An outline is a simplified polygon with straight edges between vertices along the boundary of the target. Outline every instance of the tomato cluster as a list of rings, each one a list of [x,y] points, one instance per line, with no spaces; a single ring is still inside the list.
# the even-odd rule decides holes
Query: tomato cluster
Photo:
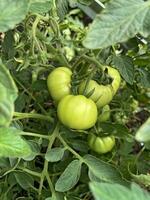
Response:
[[[109,76],[111,77],[112,81],[110,84],[104,85],[98,83],[94,80],[90,80],[87,85],[87,81],[83,81],[79,86],[78,90],[80,95],[71,95],[71,84],[72,72],[69,68],[65,67],[59,67],[53,70],[49,75],[47,81],[48,89],[51,96],[58,105],[57,108],[57,113],[58,117],[62,124],[70,128],[79,130],[83,130],[88,129],[94,126],[97,120],[100,122],[103,122],[108,120],[110,116],[110,109],[109,104],[113,97],[116,93],[120,85],[121,79],[119,72],[115,69],[111,67],[107,66],[103,70],[107,70]],[[94,151],[98,153],[106,153],[110,151],[114,147],[115,143],[115,139],[113,136],[101,137],[97,136],[93,134],[89,134],[88,141],[89,147]],[[82,95],[85,89],[86,86],[86,93],[93,91],[90,97],[88,99],[86,96]],[[101,108],[101,112],[98,116],[98,109]]]

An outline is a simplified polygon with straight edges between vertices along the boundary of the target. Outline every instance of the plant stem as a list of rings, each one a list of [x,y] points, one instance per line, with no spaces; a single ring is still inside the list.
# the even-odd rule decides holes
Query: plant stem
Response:
[[[142,146],[144,147],[140,150],[135,158],[134,162],[134,166],[135,166],[138,160],[145,149],[145,146]]]
[[[47,178],[49,176],[48,171],[48,162],[45,158],[43,170],[41,174],[41,178],[39,188],[38,190],[39,200],[41,195],[43,184],[45,177]],[[49,136],[49,142],[48,146],[47,151],[51,149],[54,142],[59,133],[59,124],[57,124],[52,134],[52,135]],[[51,186],[50,181],[49,183],[49,179],[48,178],[48,183],[50,187],[51,191],[55,196],[55,192]]]
[[[95,59],[97,58],[86,56],[88,55],[83,55],[83,58],[87,60],[88,60],[88,61],[93,63],[101,69],[103,70],[104,69],[102,64],[97,60]]]
[[[37,137],[47,139],[49,140],[49,136],[48,135],[44,135],[35,133],[27,132],[21,132],[20,135],[26,136]]]
[[[51,179],[48,173],[46,173],[46,178],[50,189],[53,195],[54,194],[55,196],[55,190],[52,183]]]
[[[42,52],[42,50],[36,37],[36,32],[37,26],[40,20],[40,17],[38,16],[36,16],[36,18],[33,24],[32,28],[32,32],[33,38],[37,45],[40,52]]]
[[[48,50],[54,54],[56,54],[56,59],[62,64],[68,67],[68,68],[72,68],[71,67],[69,63],[66,58],[61,51],[62,50],[56,49],[50,44],[49,44],[47,45],[46,45]]]
[[[69,150],[72,154],[82,162],[85,162],[83,158],[75,151],[69,146],[61,136],[60,134],[58,137],[58,138],[64,146],[65,148]]]
[[[41,177],[41,173],[36,172],[26,168],[22,168],[20,167],[17,169],[19,169],[32,175],[40,178]]]
[[[13,116],[17,117],[17,119],[33,118],[38,119],[45,120],[46,121],[53,122],[53,119],[49,116],[44,115],[36,113],[25,113],[15,112],[14,111]]]

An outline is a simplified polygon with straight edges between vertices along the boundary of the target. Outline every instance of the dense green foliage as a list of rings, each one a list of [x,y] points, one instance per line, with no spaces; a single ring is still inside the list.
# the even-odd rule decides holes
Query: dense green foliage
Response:
[[[109,200],[149,200],[150,180],[150,58],[150,0],[44,0],[0,0],[0,178],[0,199],[5,200],[90,200]]]

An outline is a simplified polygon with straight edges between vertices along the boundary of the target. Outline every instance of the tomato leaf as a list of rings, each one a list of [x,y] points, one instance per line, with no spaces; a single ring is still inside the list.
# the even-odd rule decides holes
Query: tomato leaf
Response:
[[[33,188],[34,184],[34,179],[28,174],[20,172],[15,172],[14,175],[17,182],[22,188],[26,190],[26,189],[31,188],[31,185]]]
[[[145,191],[141,189],[138,185],[134,184],[131,185],[131,189],[128,188],[118,184],[100,183],[92,182],[90,184],[90,188],[95,198],[95,200],[101,200],[99,199],[108,200],[127,200],[127,199],[130,200],[134,199],[143,200],[150,200],[150,195]]]
[[[132,58],[128,57],[130,56],[125,56],[123,55],[121,56],[113,56],[112,64],[118,69],[121,75],[125,80],[127,82],[130,84],[133,84],[134,78],[134,67]]]
[[[25,17],[28,11],[28,5],[29,1],[27,0],[1,0],[0,3],[0,32],[4,32],[15,27],[15,25],[22,21]]]
[[[1,59],[0,62],[0,112],[0,126],[9,126],[10,122],[11,122],[14,110],[14,101],[16,100],[18,91],[16,86],[10,74],[8,69],[2,64]]]
[[[145,35],[146,34],[150,32],[150,26],[148,22],[149,22],[150,18],[150,13],[149,2],[145,2],[142,0],[127,0],[129,1],[121,0],[112,0],[114,1],[110,1],[106,6],[106,10],[105,8],[99,15],[98,14],[91,26],[83,43],[84,46],[90,49],[104,48],[117,43],[125,41],[130,38],[134,37],[138,32],[140,32]]]
[[[17,96],[17,94],[18,90],[12,77],[11,76],[10,72],[9,71],[6,66],[2,63],[1,58],[0,60],[0,82],[5,88],[9,90],[12,100],[16,100]]]
[[[22,158],[26,161],[30,161],[34,159],[35,159],[36,156],[40,154],[40,146],[37,141],[29,140],[28,143],[32,152],[31,153],[29,156],[26,156]]]
[[[119,171],[113,166],[91,155],[88,155],[88,154],[84,156],[84,159],[88,167],[92,174],[93,175],[99,179],[106,182],[115,183],[126,184],[126,183],[123,179]]]
[[[43,13],[47,12],[51,9],[52,5],[52,0],[31,0],[30,5],[29,11],[35,13]]]
[[[18,157],[23,158],[21,157],[28,156],[31,152],[31,150],[28,144],[20,135],[20,132],[22,135],[22,131],[19,130],[11,127],[10,128],[2,127],[0,129],[0,157]]]
[[[139,75],[138,80],[141,85],[146,88],[150,88],[150,72],[148,70],[141,68],[139,68],[138,71],[139,71]]]
[[[55,147],[57,148],[53,148],[49,150],[48,151],[45,156],[45,159],[50,162],[56,162],[61,160],[64,154],[65,150],[66,149],[59,147]]]
[[[65,170],[59,178],[56,183],[55,186],[56,191],[63,192],[70,190],[71,188],[75,186],[79,179],[81,171],[81,164],[82,164],[79,160],[75,160],[73,161],[69,164]]]
[[[111,134],[120,138],[130,138],[130,133],[127,127],[121,124],[114,123],[110,122],[102,122],[104,123],[100,123],[100,127],[104,130],[103,131],[109,134]]]

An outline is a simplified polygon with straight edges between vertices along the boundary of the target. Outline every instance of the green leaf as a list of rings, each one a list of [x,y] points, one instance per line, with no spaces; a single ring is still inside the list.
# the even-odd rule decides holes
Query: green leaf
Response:
[[[30,146],[31,152],[32,153],[28,156],[22,158],[26,161],[29,161],[34,160],[35,157],[40,154],[40,147],[38,143],[36,142],[38,141],[30,141],[32,140],[28,141],[29,146]]]
[[[130,200],[150,200],[150,196],[147,192],[143,190],[137,185],[133,184],[131,185],[131,189],[128,188],[118,184],[100,183],[95,182],[91,182],[90,184],[90,188],[95,198],[95,200]]]
[[[115,67],[116,68],[118,69],[121,75],[125,80],[127,82],[130,84],[133,84],[134,78],[134,67],[133,63],[132,58],[128,57],[130,56],[125,56],[123,55],[121,56],[113,56],[113,58],[112,62]]]
[[[14,108],[14,101],[15,101],[17,97],[17,93],[18,91],[16,86],[9,72],[9,71],[2,63],[0,59],[0,126],[9,126],[9,125],[11,122],[13,116]]]
[[[51,9],[52,5],[52,0],[31,0],[29,11],[31,12],[38,13],[43,13],[47,12]]]
[[[34,179],[28,174],[20,172],[15,172],[14,175],[18,184],[24,189],[26,190],[27,189],[31,188],[31,185],[33,188],[34,184]]]
[[[139,73],[139,80],[138,80],[142,86],[146,88],[150,88],[150,72],[148,70],[141,68],[138,69]]]
[[[12,30],[8,31],[5,33],[5,35],[4,40],[2,44],[2,48],[3,58],[5,58],[5,60],[13,59],[15,54],[14,41],[14,34]]]
[[[113,45],[119,42],[123,42],[135,36],[138,32],[142,32],[142,34],[147,34],[149,31],[150,10],[149,5],[149,1],[147,2],[142,1],[144,0],[127,0],[129,1],[121,0],[113,0],[108,3],[106,7],[95,19],[90,28],[84,41],[83,42],[84,46],[90,49],[103,48]],[[144,22],[145,19],[145,24]]]
[[[92,19],[94,19],[96,15],[96,12],[88,6],[78,3],[77,6],[88,16]]]
[[[92,174],[93,175],[103,181],[113,183],[117,183],[126,184],[126,183],[123,179],[119,171],[113,166],[91,155],[86,155],[85,154],[84,159],[88,167]]]
[[[45,159],[50,162],[56,162],[61,160],[64,154],[65,149],[60,147],[55,147],[57,148],[53,148],[49,150],[48,151],[45,156]]]
[[[2,63],[1,58],[0,60],[0,83],[7,89],[8,89],[11,94],[12,100],[16,100],[17,96],[18,90],[12,77],[11,76],[10,72],[9,71],[6,66]]]
[[[63,20],[66,14],[67,14],[68,8],[68,0],[56,0],[57,12],[60,19],[61,20]]]
[[[76,185],[80,177],[81,169],[81,162],[79,160],[75,160],[73,161],[69,164],[65,170],[59,178],[56,183],[55,186],[56,191],[63,192],[70,190],[70,189]]]
[[[104,123],[100,123],[100,127],[102,128],[105,133],[111,134],[120,138],[128,138],[126,137],[130,138],[130,133],[127,127],[121,124],[109,122],[102,122]]]
[[[16,157],[21,158],[25,156],[28,156],[31,152],[31,150],[29,146],[25,140],[19,135],[22,134],[22,131],[19,130],[11,127],[10,128],[2,127],[0,129],[0,157]]]
[[[11,98],[12,97],[10,92],[8,91],[10,90],[6,90],[6,89],[0,82],[0,126],[9,126],[9,125],[11,122],[13,116],[14,108],[14,104]]]
[[[134,180],[135,181],[140,184],[142,184],[146,186],[147,187],[149,187],[150,185],[150,175],[149,174],[147,175],[143,174],[137,175],[131,174],[131,175]]]
[[[135,139],[140,142],[146,142],[150,141],[150,118],[148,118],[148,120],[140,127],[135,136]]]
[[[28,11],[28,6],[29,0],[0,0],[0,32],[4,32],[15,27],[15,25],[22,21],[25,17]]]

